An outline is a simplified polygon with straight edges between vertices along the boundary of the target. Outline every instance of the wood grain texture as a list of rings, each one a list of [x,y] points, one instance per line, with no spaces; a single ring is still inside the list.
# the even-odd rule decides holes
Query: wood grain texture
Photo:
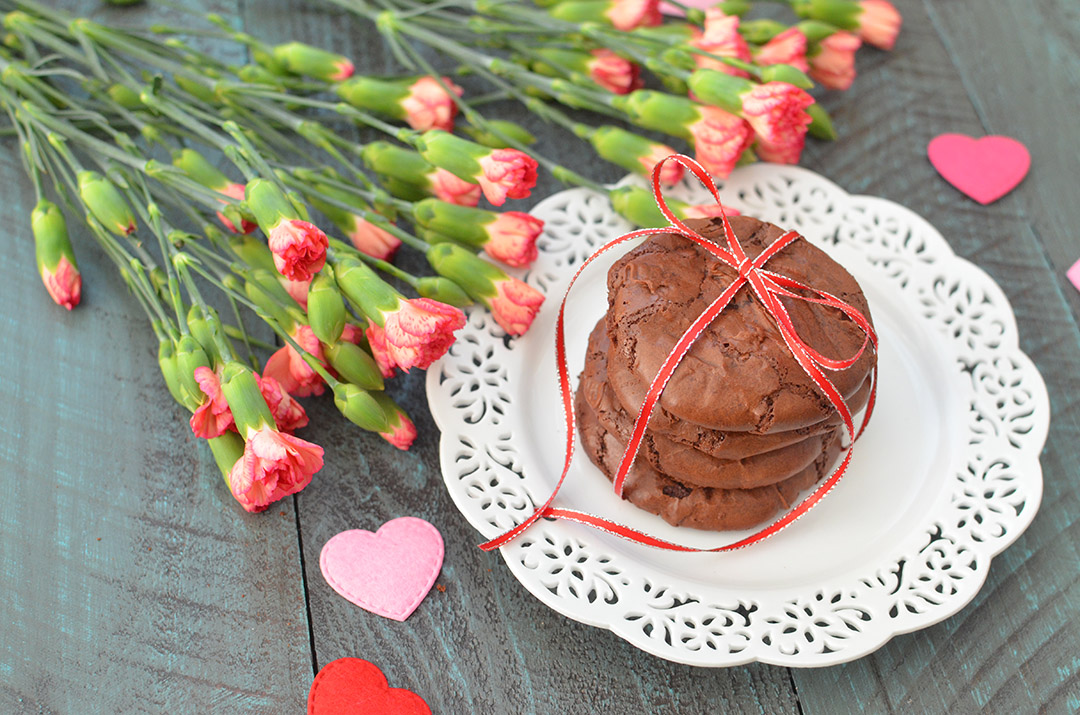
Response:
[[[1015,192],[986,208],[969,201],[941,179],[927,162],[924,149],[932,136],[949,131],[978,135],[995,132],[981,123],[973,86],[965,84],[923,2],[897,1],[906,23],[894,53],[860,51],[859,76],[851,92],[828,100],[843,140],[834,147],[813,146],[807,165],[853,192],[883,196],[914,209],[941,230],[956,251],[990,273],[1010,298],[1019,323],[1021,346],[1035,361],[1048,384],[1052,407],[1051,432],[1042,460],[1046,493],[1038,516],[1018,542],[992,561],[988,580],[975,601],[959,614],[932,628],[898,637],[867,658],[834,668],[793,672],[803,712],[1032,712],[1041,708],[1057,713],[1080,707],[1080,622],[1080,559],[1077,555],[1080,439],[1077,408],[1080,385],[1080,335],[1045,245],[1025,208],[1042,184],[1067,181],[1065,164],[1073,154],[1043,162]],[[965,10],[949,4],[956,25],[977,36],[981,24],[1001,21],[983,5],[968,3]],[[994,90],[1003,97],[1022,96],[1028,79],[1019,68]],[[958,54],[971,64],[984,62],[986,48],[973,46]],[[1061,127],[1044,141],[1076,144],[1076,136]],[[1042,39],[1029,27],[1014,44],[1038,44]],[[1076,209],[1073,201],[1054,220]]]
[[[0,218],[8,231],[0,294],[0,563],[0,713],[297,712],[311,682],[310,652],[294,514],[291,502],[264,516],[246,515],[235,506],[205,445],[197,444],[186,423],[188,414],[172,402],[156,369],[156,343],[144,316],[86,230],[71,231],[84,277],[84,303],[70,313],[51,303],[36,274],[28,221],[34,198],[13,141],[7,139],[0,154]],[[113,9],[107,18],[148,21],[150,12],[136,9],[124,15]],[[99,2],[66,2],[65,8],[98,12]],[[215,2],[215,9],[230,11],[235,5]]]

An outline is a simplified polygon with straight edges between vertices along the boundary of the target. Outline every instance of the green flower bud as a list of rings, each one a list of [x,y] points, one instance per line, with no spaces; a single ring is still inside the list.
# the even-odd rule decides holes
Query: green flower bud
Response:
[[[482,302],[496,295],[495,282],[509,278],[505,272],[466,249],[449,243],[442,243],[432,246],[426,253],[427,261],[439,275],[455,282],[474,300]]]
[[[831,118],[824,108],[816,102],[808,106],[805,110],[812,120],[808,128],[810,135],[823,140],[835,140],[838,136],[832,122]]]
[[[384,323],[383,313],[395,310],[403,298],[396,290],[378,276],[373,270],[358,259],[348,255],[334,259],[333,268],[338,286],[350,301],[355,305],[370,319],[381,327]]]
[[[277,280],[275,273],[261,269],[248,271],[248,278],[244,284],[244,292],[248,299],[285,330],[290,330],[295,322],[287,312],[286,307],[298,307],[294,299],[292,299]]]
[[[451,280],[440,276],[434,277],[424,277],[419,279],[414,287],[421,297],[428,298],[457,307],[465,307],[474,303],[473,299],[458,285]]]
[[[249,64],[241,67],[237,72],[237,76],[246,83],[266,85],[276,87],[283,87],[282,77],[281,73],[276,73],[271,71],[264,67],[257,64]]]
[[[226,239],[231,250],[240,260],[252,268],[263,269],[272,273],[276,272],[273,256],[265,241],[250,235],[236,234],[229,233]]]
[[[638,27],[632,32],[636,35],[662,41],[669,45],[683,44],[692,39],[699,33],[700,29],[689,23],[675,22],[668,22],[652,27]]]
[[[536,49],[536,54],[543,59],[532,62],[532,69],[539,74],[551,77],[561,77],[569,73],[579,73],[588,77],[590,63],[594,58],[589,53],[579,50],[562,48],[549,47]]]
[[[346,381],[366,390],[381,390],[385,387],[380,369],[372,356],[362,348],[352,343],[345,341],[338,341],[332,344],[324,345],[323,353],[330,365]]]
[[[762,68],[760,74],[762,83],[774,81],[784,82],[793,85],[802,89],[809,89],[813,87],[813,83],[807,75],[792,65],[784,64],[772,64]]]
[[[533,145],[536,141],[536,137],[519,124],[506,120],[486,120],[491,129],[483,129],[471,126],[464,127],[463,131],[479,144],[492,148],[509,148],[511,144],[497,136],[491,130],[492,128],[523,145]]]
[[[217,105],[221,103],[221,98],[214,88],[192,78],[177,73],[173,78],[175,82],[180,88],[193,97],[209,105]]]
[[[393,197],[407,201],[413,202],[421,200],[432,195],[430,190],[425,187],[428,185],[420,185],[399,179],[400,178],[385,176],[378,176],[379,181],[388,193]]]
[[[281,65],[294,74],[311,77],[327,81],[343,81],[354,73],[354,64],[346,57],[298,42],[291,42],[273,48],[273,57]]]
[[[814,20],[805,20],[795,25],[799,30],[807,39],[808,45],[815,45],[836,32],[839,28],[833,25],[827,23]]]
[[[207,310],[197,304],[193,304],[190,308],[187,315],[187,324],[192,335],[204,350],[213,365],[221,361],[221,356],[217,347],[218,342],[215,336],[215,330],[207,316]]]
[[[404,118],[405,112],[400,103],[410,95],[410,88],[417,78],[389,81],[366,77],[355,77],[337,85],[334,90],[345,102],[355,107],[400,119]]]
[[[859,17],[863,11],[860,4],[852,0],[792,0],[791,5],[796,14],[802,17],[825,22],[845,30],[852,30],[859,28]]]
[[[458,241],[479,247],[488,241],[489,236],[484,227],[497,219],[499,215],[494,212],[477,208],[453,204],[432,198],[428,198],[414,204],[413,216],[416,223],[420,226],[448,236]]]
[[[230,430],[217,437],[211,438],[207,441],[217,464],[228,486],[229,475],[236,462],[243,456],[245,449],[245,440],[238,434]]]
[[[441,130],[429,130],[421,135],[417,143],[417,149],[426,162],[444,169],[466,181],[474,181],[477,176],[482,174],[482,169],[479,163],[480,159],[490,154],[492,150],[488,148]]]
[[[616,212],[639,227],[661,227],[669,225],[669,221],[659,210],[652,192],[644,188],[633,186],[623,186],[611,191],[610,198]],[[671,210],[678,218],[686,218],[685,213],[690,204],[669,198],[665,201]]]
[[[322,270],[314,276],[308,290],[307,310],[310,327],[319,340],[328,345],[336,343],[341,337],[347,317],[344,300],[334,280],[332,267],[325,265]]]
[[[300,218],[299,212],[289,199],[274,182],[264,179],[257,178],[248,182],[245,191],[245,202],[253,214],[260,228],[267,233],[284,220]]]
[[[252,370],[238,361],[230,360],[224,364],[221,374],[221,388],[232,413],[240,436],[246,437],[250,431],[258,430],[266,426],[276,427],[273,416],[259,388],[258,383]]]
[[[171,338],[166,337],[159,340],[158,357],[158,363],[169,393],[178,404],[187,407],[183,390],[181,384],[175,344]]]
[[[607,13],[611,10],[613,3],[609,0],[566,0],[553,5],[549,10],[549,14],[558,19],[579,24],[588,22],[599,23],[610,26],[612,22]]]
[[[232,183],[226,175],[219,170],[197,151],[186,148],[173,154],[173,165],[180,169],[191,179],[200,185],[220,192],[227,186]]]
[[[115,185],[108,179],[99,173],[91,171],[82,171],[77,174],[78,184],[78,192],[82,201],[93,216],[108,230],[121,236],[129,235],[136,230],[135,218],[130,207],[123,198]]]
[[[182,335],[176,346],[176,356],[179,388],[182,398],[180,402],[192,412],[205,400],[205,396],[194,377],[194,370],[199,367],[211,367],[210,359],[198,341],[190,334]]]
[[[702,103],[715,105],[732,113],[740,113],[742,106],[742,95],[754,88],[754,83],[747,79],[736,77],[714,70],[702,68],[695,71],[690,77],[688,81],[691,90]]]
[[[55,272],[62,258],[66,258],[73,268],[78,268],[63,214],[55,203],[41,198],[31,213],[31,225],[35,243],[36,263],[39,273],[43,271]]]
[[[425,187],[429,184],[427,177],[435,168],[418,153],[383,141],[376,141],[368,144],[363,148],[361,156],[366,166],[381,175],[391,177],[410,184]]]
[[[639,126],[688,139],[692,138],[686,127],[699,119],[699,112],[695,103],[687,98],[650,90],[638,90],[625,95],[612,97],[613,105],[626,113],[631,121]]]
[[[607,125],[597,128],[588,139],[600,157],[629,171],[640,174],[647,174],[651,166],[664,157],[676,153],[672,148],[615,126]]]
[[[138,93],[123,85],[119,84],[113,84],[105,91],[111,99],[123,108],[133,110],[143,108],[142,102]]]
[[[379,432],[386,431],[389,427],[386,413],[373,396],[361,388],[351,383],[339,383],[334,390],[335,405],[342,414],[353,423],[368,431]]]

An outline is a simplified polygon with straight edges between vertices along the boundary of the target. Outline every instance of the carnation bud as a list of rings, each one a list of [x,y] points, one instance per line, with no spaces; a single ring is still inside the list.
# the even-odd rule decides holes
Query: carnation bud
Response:
[[[440,276],[450,279],[459,286],[474,300],[483,302],[494,295],[494,282],[508,277],[505,272],[462,247],[449,243],[440,243],[432,247],[425,253],[430,265]]]
[[[112,84],[106,91],[109,97],[115,102],[122,107],[129,110],[140,109],[143,107],[142,102],[138,93],[124,85],[118,84]]]
[[[45,199],[40,199],[31,214],[31,225],[35,243],[36,267],[46,289],[56,303],[70,310],[80,302],[82,282],[62,212],[56,204]]]
[[[238,460],[243,456],[245,449],[245,441],[238,433],[230,430],[218,436],[207,440],[216,463],[228,484],[229,473]]]
[[[178,404],[187,407],[181,383],[175,344],[171,337],[164,337],[159,340],[158,357],[158,363],[169,393]]]
[[[335,405],[346,418],[363,429],[375,432],[385,432],[389,427],[386,413],[373,396],[365,390],[351,383],[339,383],[334,389],[334,397]]]
[[[131,209],[114,184],[103,175],[92,171],[80,171],[78,175],[78,192],[82,201],[94,218],[108,230],[120,236],[127,236],[136,230],[135,219]]]
[[[292,73],[328,81],[342,81],[353,75],[354,64],[346,57],[298,42],[291,42],[273,48],[273,58]]]
[[[791,84],[802,89],[810,89],[815,85],[806,74],[792,65],[786,64],[772,64],[762,68],[760,72],[761,82],[777,81]]]
[[[191,334],[202,347],[210,360],[212,365],[222,361],[224,356],[219,354],[218,345],[223,339],[218,330],[220,323],[216,318],[216,313],[211,308],[193,304],[189,309],[186,321]]]
[[[335,343],[340,339],[347,318],[344,300],[334,280],[332,268],[327,265],[313,278],[308,290],[307,303],[308,318],[311,329],[321,342],[329,345]]]
[[[196,339],[190,334],[181,335],[176,347],[176,359],[179,378],[179,388],[182,396],[181,403],[193,411],[200,405],[205,397],[194,376],[195,369],[199,367],[211,367],[211,362],[205,351]]]
[[[332,368],[346,381],[366,390],[381,390],[385,387],[380,369],[375,360],[369,353],[359,346],[347,341],[340,340],[334,343],[323,345],[323,353]]]
[[[242,436],[267,426],[275,427],[275,421],[263,396],[256,378],[252,370],[238,361],[230,360],[221,369],[221,389],[232,412],[238,432]]]
[[[474,300],[456,283],[449,279],[441,276],[420,278],[414,287],[420,296],[458,307],[463,307],[473,304]]]
[[[838,136],[832,122],[831,118],[825,109],[817,101],[807,107],[805,111],[811,118],[811,122],[808,128],[808,132],[814,137],[825,140],[835,140]]]
[[[383,325],[383,312],[395,310],[403,297],[370,268],[359,260],[350,256],[345,256],[336,259],[333,266],[338,286],[348,299],[355,305],[369,318],[381,326]]]
[[[466,126],[462,130],[479,144],[492,148],[506,148],[512,145],[504,139],[500,138],[496,132],[510,138],[519,144],[528,146],[536,143],[536,137],[520,125],[507,120],[495,119],[490,119],[485,122],[485,127]]]
[[[446,170],[466,181],[474,181],[476,176],[482,172],[479,162],[480,158],[489,154],[491,149],[441,130],[430,130],[422,134],[417,146],[419,153],[429,164]]]
[[[227,176],[219,170],[197,151],[186,148],[174,153],[172,163],[191,179],[200,185],[220,192],[231,183]]]

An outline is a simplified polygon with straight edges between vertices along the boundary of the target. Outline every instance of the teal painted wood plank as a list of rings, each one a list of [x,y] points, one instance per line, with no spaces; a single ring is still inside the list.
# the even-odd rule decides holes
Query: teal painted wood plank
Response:
[[[1080,334],[1046,245],[1028,210],[1041,183],[1069,181],[1065,165],[1072,152],[1038,167],[1044,178],[1026,182],[1014,193],[987,208],[974,204],[943,182],[924,157],[929,139],[943,132],[989,133],[922,2],[898,1],[906,23],[894,53],[865,50],[859,54],[859,75],[851,92],[827,99],[843,141],[836,147],[813,146],[809,165],[854,192],[880,195],[912,208],[941,230],[957,252],[991,273],[1011,300],[1017,317],[1022,348],[1035,360],[1049,387],[1053,414],[1049,439],[1041,460],[1046,488],[1043,503],[1034,523],[1015,545],[993,560],[987,583],[971,605],[959,614],[932,628],[898,637],[871,656],[841,667],[793,672],[803,712],[1034,712],[1062,712],[1080,707],[1080,626],[1080,557],[1077,553],[1080,482],[1076,465],[1080,454]],[[994,13],[968,2],[966,10],[950,5],[957,23],[973,34]],[[1013,73],[995,91],[1002,96],[1023,96],[1025,77]],[[987,47],[972,44],[956,55],[971,65],[982,62]],[[1032,27],[1025,27],[1013,41],[1022,46],[1041,41]],[[1060,205],[1062,216],[1076,209]]]
[[[84,303],[70,314],[52,303],[36,275],[28,221],[33,199],[13,142],[5,139],[0,159],[0,218],[9,231],[0,275],[0,521],[0,713],[145,712],[297,712],[302,710],[311,676],[310,652],[295,522],[291,502],[264,516],[247,516],[235,506],[206,447],[191,436],[185,411],[173,404],[156,371],[156,342],[143,315],[86,231],[72,231],[84,277]],[[160,10],[150,8],[97,15],[138,24],[165,17]],[[65,3],[65,7],[99,12],[99,2]],[[214,3],[218,10],[236,9],[233,3]]]

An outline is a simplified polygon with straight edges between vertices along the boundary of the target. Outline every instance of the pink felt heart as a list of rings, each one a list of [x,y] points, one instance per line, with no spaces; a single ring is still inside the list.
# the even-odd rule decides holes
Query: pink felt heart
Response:
[[[986,205],[1000,198],[1017,186],[1027,173],[1030,166],[1030,155],[1026,147],[1017,140],[1003,136],[988,136],[976,139],[960,134],[943,134],[934,138],[928,145],[927,152],[931,164],[953,186],[979,203]]]
[[[370,662],[356,658],[340,658],[325,665],[315,678],[309,691],[307,714],[315,715],[431,715],[431,710],[422,698],[409,690],[389,687],[388,682],[381,670]]]
[[[363,530],[344,531],[331,538],[323,547],[320,558],[321,571],[331,587],[348,600],[373,613],[400,621],[407,619],[430,590],[440,570],[444,553],[443,539],[436,528],[424,520],[413,517],[402,517],[387,522],[375,533]]]

